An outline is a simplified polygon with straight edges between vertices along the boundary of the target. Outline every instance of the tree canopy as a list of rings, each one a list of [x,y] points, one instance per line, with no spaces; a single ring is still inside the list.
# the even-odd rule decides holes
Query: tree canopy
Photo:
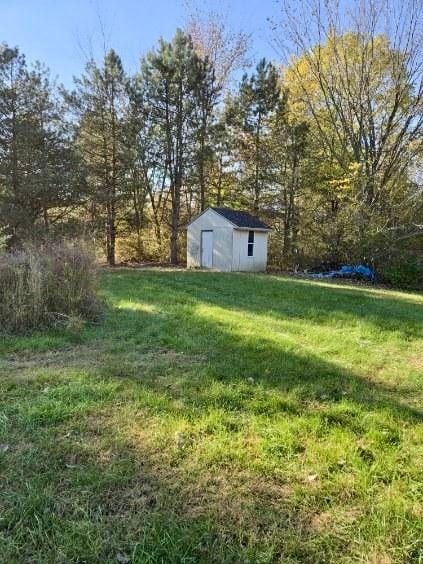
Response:
[[[422,247],[423,203],[422,197],[423,113],[421,6],[409,0],[408,11],[394,12],[390,0],[384,0],[379,10],[365,2],[355,18],[341,17],[334,4],[314,0],[307,23],[300,20],[289,2],[284,5],[288,30],[275,24],[273,34],[281,53],[280,61],[261,60],[236,83],[236,74],[248,61],[248,35],[231,31],[216,14],[191,13],[186,29],[177,29],[172,40],[160,40],[156,48],[142,56],[137,74],[128,75],[118,54],[111,48],[100,63],[91,59],[70,93],[50,80],[48,70],[38,63],[30,66],[18,49],[3,45],[0,51],[0,231],[2,240],[12,249],[28,239],[67,234],[90,236],[111,266],[120,260],[181,262],[185,247],[185,224],[209,204],[250,210],[273,226],[270,262],[280,268],[306,267],[324,261],[365,261],[381,268],[403,261],[419,263]],[[380,13],[390,9],[390,29],[381,29]],[[285,38],[291,47],[286,57],[281,54]]]

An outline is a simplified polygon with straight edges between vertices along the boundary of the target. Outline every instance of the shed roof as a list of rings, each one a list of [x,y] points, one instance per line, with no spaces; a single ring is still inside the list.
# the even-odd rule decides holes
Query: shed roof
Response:
[[[235,210],[229,208],[223,207],[211,207],[211,209],[228,220],[237,227],[242,228],[257,229],[261,229],[270,230],[271,228],[266,224],[260,220],[256,217],[247,212]]]

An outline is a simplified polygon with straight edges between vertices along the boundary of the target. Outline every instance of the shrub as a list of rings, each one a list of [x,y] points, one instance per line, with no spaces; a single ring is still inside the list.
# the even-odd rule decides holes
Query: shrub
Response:
[[[96,269],[94,256],[84,244],[78,243],[61,242],[53,244],[47,244],[37,247],[28,244],[22,250],[11,253],[6,253],[0,256],[0,331],[19,332],[40,327],[50,326],[61,322],[65,323],[71,318],[79,318],[89,320],[95,319],[100,313],[99,301],[96,296]]]
[[[404,257],[402,260],[398,259],[381,268],[381,279],[395,287],[407,289],[419,290],[423,290],[423,264],[417,257]]]

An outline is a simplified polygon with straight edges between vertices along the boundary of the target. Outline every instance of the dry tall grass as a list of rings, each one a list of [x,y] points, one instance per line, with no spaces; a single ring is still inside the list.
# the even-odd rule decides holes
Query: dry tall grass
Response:
[[[96,294],[96,269],[94,256],[87,246],[80,243],[61,242],[37,247],[28,244],[23,250],[0,255],[0,331],[19,332],[44,326],[48,326],[73,317],[92,319],[98,315],[100,310]]]

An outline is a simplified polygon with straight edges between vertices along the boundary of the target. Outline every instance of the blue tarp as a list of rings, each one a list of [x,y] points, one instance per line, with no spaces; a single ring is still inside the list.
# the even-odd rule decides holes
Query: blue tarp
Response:
[[[364,279],[370,281],[375,281],[375,272],[370,267],[363,265],[343,265],[337,270],[335,270],[313,274],[309,275],[315,278],[355,278]]]

